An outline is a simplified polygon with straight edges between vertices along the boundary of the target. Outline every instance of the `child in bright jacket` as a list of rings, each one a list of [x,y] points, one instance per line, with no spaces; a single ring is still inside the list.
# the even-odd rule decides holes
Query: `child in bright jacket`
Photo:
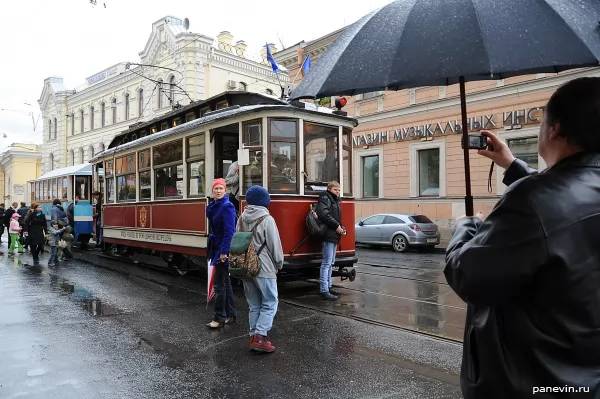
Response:
[[[22,228],[21,227],[18,220],[19,220],[20,216],[16,211],[12,216],[9,226],[9,232],[11,240],[11,244],[9,248],[9,254],[14,253],[15,245],[16,243],[18,246],[18,253],[23,253],[23,246],[20,240],[20,233]]]

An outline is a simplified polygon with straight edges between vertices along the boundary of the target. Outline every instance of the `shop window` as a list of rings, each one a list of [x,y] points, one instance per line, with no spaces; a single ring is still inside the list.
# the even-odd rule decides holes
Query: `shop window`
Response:
[[[305,186],[305,194],[312,194],[326,190],[327,183],[331,181],[339,181],[338,142],[338,136],[339,128],[336,126],[319,125],[314,123],[304,122],[304,147],[305,159],[304,172],[306,173]]]
[[[204,187],[206,179],[205,174],[205,135],[203,132],[202,134],[188,138],[186,148],[187,150],[186,159],[188,171],[188,196],[192,197],[205,196],[205,187]]]
[[[262,148],[262,124],[261,119],[244,123],[242,137],[245,148],[249,150],[249,158],[250,164],[242,168],[243,174],[243,181],[242,192],[245,193],[251,185],[263,185]]]
[[[538,139],[536,135],[532,137],[528,137],[509,139],[507,140],[507,144],[511,151],[515,157],[522,160],[527,163],[530,167],[539,170],[538,145]]]
[[[369,155],[361,157],[362,165],[362,198],[375,198],[379,197],[379,186],[380,180],[379,175],[380,155]]]
[[[181,139],[153,148],[153,156],[155,192],[155,198],[161,198],[180,197],[183,193],[183,147]]]
[[[269,125],[270,146],[269,161],[269,192],[275,193],[297,194],[298,190],[296,177],[297,163],[297,120],[276,120],[272,119]]]
[[[419,185],[419,196],[440,196],[440,151],[436,147],[431,149],[418,150]]]
[[[352,132],[348,129],[344,129],[342,139],[342,163],[343,185],[343,195],[349,197],[353,196],[352,183]]]

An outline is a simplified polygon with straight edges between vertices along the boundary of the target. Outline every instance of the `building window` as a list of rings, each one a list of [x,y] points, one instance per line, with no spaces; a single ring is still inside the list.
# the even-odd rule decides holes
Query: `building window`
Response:
[[[247,91],[247,84],[244,82],[239,82],[239,90],[242,91]]]
[[[377,155],[362,156],[362,166],[361,164],[362,172],[362,198],[375,198],[379,197],[379,186],[380,178],[379,173],[380,157],[381,156]]]
[[[173,105],[175,104],[175,78],[172,74],[169,79],[169,96],[170,104]]]
[[[88,147],[89,159],[92,159],[95,155],[95,153],[93,145],[91,145]]]
[[[183,144],[182,140],[178,140],[159,146],[153,148],[153,162],[155,178],[155,198],[161,198],[178,197],[182,195],[183,191]]]
[[[202,134],[188,138],[186,148],[187,152],[186,157],[188,172],[188,195],[191,197],[204,196],[205,192],[204,185],[206,180],[205,175],[205,135],[203,132]]]
[[[436,147],[431,149],[418,150],[419,174],[419,196],[439,196],[440,186],[440,151]]]
[[[138,165],[139,175],[140,197],[140,201],[147,201],[151,199],[151,165],[150,150],[149,149],[138,152]]]
[[[243,167],[243,183],[242,192],[246,193],[249,187],[253,185],[263,185],[262,146],[262,123],[260,119],[243,123],[242,130],[242,139],[244,144],[244,148],[249,150],[249,158],[250,164]]]
[[[79,148],[79,157],[80,163],[84,163],[85,162],[84,159],[84,150],[83,148]]]
[[[57,122],[57,118],[54,118],[54,129],[53,138],[56,139],[57,137],[57,128],[58,124]]]
[[[94,116],[95,110],[94,106],[91,106],[90,109],[90,130],[94,130]]]
[[[84,131],[84,110],[81,110],[80,113],[80,133],[83,133]]]
[[[75,155],[74,150],[71,149],[69,152],[69,161],[70,165],[75,165]]]
[[[304,135],[305,139],[304,144],[305,161],[304,170],[306,174],[305,185],[305,194],[314,194],[326,187],[328,182],[333,181],[339,181],[338,138],[339,128],[336,126],[319,125],[314,123],[304,122]]]
[[[112,123],[115,124],[117,123],[117,102],[116,98],[113,98],[111,102],[112,116]]]
[[[129,100],[129,94],[125,94],[124,97],[124,110],[125,114],[124,116],[124,120],[129,120],[130,105]]]
[[[296,175],[297,165],[297,146],[298,124],[297,120],[270,119],[269,122],[269,142],[270,146],[269,155],[269,192],[274,193],[297,194],[298,192]]]
[[[157,104],[157,108],[160,109],[163,107],[163,90],[164,92],[163,85],[163,80],[161,79],[159,79],[157,84],[158,88]]]
[[[273,90],[272,90],[268,88],[266,90],[266,94],[271,95],[275,94],[274,93]]]
[[[52,119],[48,119],[48,140],[51,140],[52,138]]]
[[[409,148],[410,182],[410,197],[431,196],[445,197],[446,193],[445,184],[446,179],[445,156],[445,140],[436,140],[434,141],[419,143],[411,143]]]
[[[138,103],[139,117],[141,117],[143,116],[144,106],[144,96],[143,89],[140,89],[138,93]]]
[[[531,167],[539,171],[538,144],[538,139],[536,135],[531,137],[526,137],[510,139],[507,140],[507,144],[515,158],[520,159],[524,161]]]
[[[75,135],[75,116],[73,112],[70,116],[71,124],[71,135]]]
[[[101,104],[101,127],[103,127],[105,126],[106,118],[106,109],[105,104],[103,101]]]
[[[51,154],[49,154],[49,171],[53,171],[54,169],[54,156],[51,152]]]
[[[377,97],[383,94],[383,91],[375,91],[373,92],[369,92],[361,94],[356,95],[356,100],[360,101],[361,100],[365,100]]]
[[[115,171],[117,187],[117,201],[119,202],[136,200],[136,175],[135,154],[131,154],[121,157],[115,159]]]

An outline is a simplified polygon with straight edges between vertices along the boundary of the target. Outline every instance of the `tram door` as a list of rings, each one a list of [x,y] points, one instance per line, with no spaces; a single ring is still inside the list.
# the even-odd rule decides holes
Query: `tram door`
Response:
[[[225,133],[217,132],[215,136],[215,157],[214,178],[225,178],[231,165],[237,158],[237,151],[239,147],[239,137],[237,133]]]

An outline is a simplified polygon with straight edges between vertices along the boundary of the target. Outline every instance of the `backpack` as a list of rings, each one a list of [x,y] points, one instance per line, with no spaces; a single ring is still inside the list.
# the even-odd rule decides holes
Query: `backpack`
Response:
[[[313,237],[320,238],[325,234],[326,227],[323,223],[319,218],[316,211],[317,209],[318,203],[310,205],[308,213],[306,217],[306,222],[308,233],[308,235]]]
[[[260,272],[260,265],[259,256],[266,245],[266,240],[257,250],[254,245],[253,238],[256,228],[270,215],[266,215],[258,219],[250,232],[241,231],[234,233],[230,247],[229,258],[229,267],[231,276],[242,279],[254,277]],[[243,227],[243,221],[241,225]]]

